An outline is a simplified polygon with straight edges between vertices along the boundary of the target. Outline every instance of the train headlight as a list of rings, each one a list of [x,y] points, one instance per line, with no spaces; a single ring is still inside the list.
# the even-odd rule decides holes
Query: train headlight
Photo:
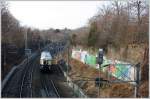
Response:
[[[43,64],[43,60],[41,58],[40,63],[42,66]]]
[[[48,65],[51,65],[51,60],[48,60]]]

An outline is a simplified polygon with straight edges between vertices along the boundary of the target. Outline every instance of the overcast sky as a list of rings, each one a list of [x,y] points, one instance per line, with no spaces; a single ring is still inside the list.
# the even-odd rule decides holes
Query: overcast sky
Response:
[[[110,1],[9,1],[9,9],[13,16],[20,21],[21,25],[24,25],[41,29],[57,28],[62,29],[66,27],[70,29],[73,29],[81,27],[88,24],[88,19],[95,15],[98,10],[98,7],[103,6],[101,5],[106,4]]]

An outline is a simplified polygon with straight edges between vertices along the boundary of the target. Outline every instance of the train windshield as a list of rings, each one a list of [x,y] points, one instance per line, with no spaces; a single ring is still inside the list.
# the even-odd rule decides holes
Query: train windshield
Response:
[[[44,51],[41,53],[41,59],[48,60],[52,60],[52,56],[51,56],[50,52]]]
[[[43,65],[51,65],[52,56],[51,56],[50,52],[46,51],[44,51],[41,53],[40,64]]]

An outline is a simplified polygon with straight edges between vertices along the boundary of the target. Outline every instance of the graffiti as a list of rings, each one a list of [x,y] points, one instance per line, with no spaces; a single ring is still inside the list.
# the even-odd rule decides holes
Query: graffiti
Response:
[[[133,80],[134,80],[135,72],[134,74],[134,69],[131,65],[131,64],[124,62],[116,60],[112,61],[114,60],[110,60],[105,57],[104,56],[103,64],[101,64],[101,68],[103,69],[100,69],[104,72],[107,72],[116,78],[122,80],[126,81]],[[98,69],[99,67],[99,66],[96,61],[96,56],[94,55],[89,54],[87,51],[81,51],[73,50],[72,53],[72,58],[76,59],[84,63],[85,64],[87,64],[92,67]]]
[[[108,68],[109,72],[111,72],[112,74],[116,73],[116,69],[115,65],[111,64],[110,66],[109,64],[109,70]]]
[[[92,66],[96,66],[96,57],[92,55],[87,54],[86,58],[85,59],[85,63]]]
[[[81,54],[81,60],[84,64],[85,63],[87,56],[87,51],[83,51]]]
[[[72,54],[72,58],[79,60],[81,60],[81,51],[74,51],[73,49]]]

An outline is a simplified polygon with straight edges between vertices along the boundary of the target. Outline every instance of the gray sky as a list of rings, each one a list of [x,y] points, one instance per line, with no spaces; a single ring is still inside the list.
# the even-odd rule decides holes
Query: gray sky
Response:
[[[9,5],[9,9],[10,11],[13,15],[16,18],[20,21],[21,25],[24,25],[41,29],[56,28],[62,29],[66,27],[72,29],[78,28],[88,24],[88,19],[95,15],[98,10],[98,6],[99,7],[104,4],[106,4],[110,1],[8,1]]]

